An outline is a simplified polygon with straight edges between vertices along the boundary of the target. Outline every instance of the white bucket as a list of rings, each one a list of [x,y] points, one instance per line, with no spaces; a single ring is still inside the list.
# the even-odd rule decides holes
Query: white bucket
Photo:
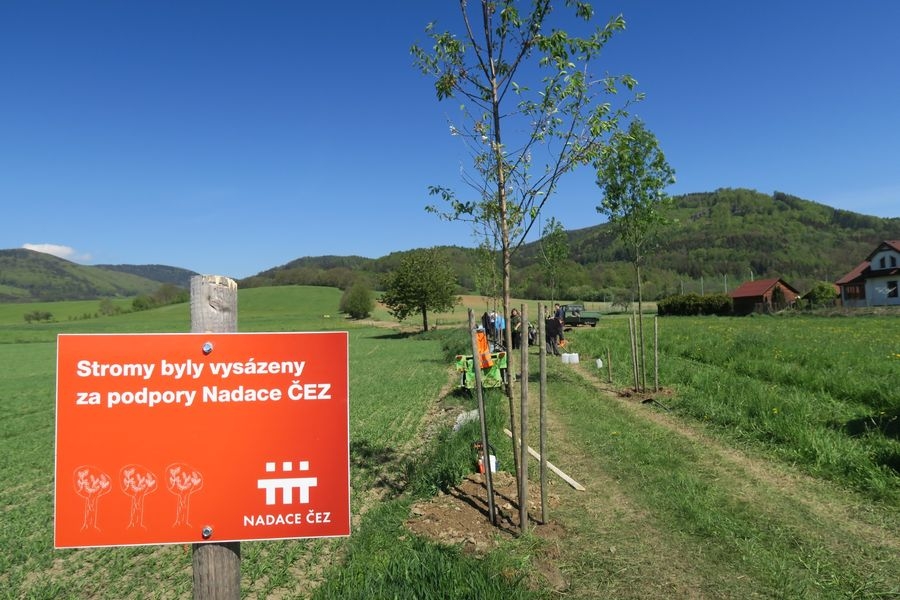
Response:
[[[489,457],[489,461],[491,468],[492,473],[497,473],[497,461],[495,455],[491,454]],[[479,473],[485,474],[483,457],[478,457],[478,467]]]
[[[579,363],[579,357],[578,353],[564,353],[560,356],[562,357],[562,362],[566,364],[575,364]]]
[[[596,366],[599,370],[600,369],[603,367],[603,363],[602,359],[598,359],[600,358],[596,359]]]

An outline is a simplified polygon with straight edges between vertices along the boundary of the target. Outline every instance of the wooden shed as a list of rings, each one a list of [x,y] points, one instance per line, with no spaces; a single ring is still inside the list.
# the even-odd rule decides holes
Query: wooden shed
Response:
[[[780,278],[772,278],[746,282],[729,293],[733,301],[733,313],[739,315],[744,315],[756,312],[772,312],[786,308],[794,304],[801,295],[798,291]]]

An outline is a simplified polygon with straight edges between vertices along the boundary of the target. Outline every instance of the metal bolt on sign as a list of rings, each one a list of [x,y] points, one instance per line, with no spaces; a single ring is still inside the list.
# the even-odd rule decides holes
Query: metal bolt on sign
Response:
[[[213,344],[210,342],[205,342],[202,347],[202,351],[204,355],[208,355],[212,352],[213,348]]]
[[[204,526],[201,533],[203,538],[204,539],[208,539],[212,536],[213,532],[213,528],[210,526]]]

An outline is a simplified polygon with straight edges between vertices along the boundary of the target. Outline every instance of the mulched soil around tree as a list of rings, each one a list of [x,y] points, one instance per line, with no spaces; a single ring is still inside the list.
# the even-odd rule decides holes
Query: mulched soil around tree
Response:
[[[482,474],[472,473],[446,493],[440,493],[431,499],[413,504],[406,526],[413,533],[439,543],[458,546],[463,552],[481,554],[491,551],[499,544],[520,535],[516,480],[512,474],[502,471],[493,474],[494,502],[496,514],[496,524],[491,524],[488,517],[487,487]],[[539,523],[541,515],[540,487],[529,481],[528,504],[529,531],[548,543],[541,543],[539,552],[533,557],[532,567],[544,580],[541,585],[547,585],[556,590],[564,590],[569,586],[554,562],[558,542],[566,536],[561,525],[551,520],[544,524]],[[547,493],[547,511],[558,504],[558,496]]]

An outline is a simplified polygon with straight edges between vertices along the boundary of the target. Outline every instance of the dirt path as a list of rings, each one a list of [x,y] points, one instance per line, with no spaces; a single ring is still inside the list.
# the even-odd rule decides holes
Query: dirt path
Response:
[[[536,477],[537,463],[532,461],[527,503],[531,534],[541,541],[532,556],[532,584],[567,593],[578,598],[639,598],[658,597],[703,598],[692,591],[700,587],[700,581],[693,578],[687,557],[673,556],[663,542],[665,536],[655,528],[644,509],[634,506],[615,481],[596,468],[596,463],[565,435],[561,423],[551,415],[549,421],[558,455],[566,457],[563,470],[577,475],[576,479],[588,489],[579,492],[555,474],[548,474],[547,523],[541,524],[541,490]],[[484,553],[519,536],[518,497],[515,477],[506,471],[495,474],[493,482],[498,516],[496,526],[488,521],[487,492],[483,475],[472,474],[447,493],[416,504],[407,525],[412,531],[440,542],[459,545],[467,552]],[[602,545],[605,556],[599,560],[584,553],[584,548],[596,546],[598,536],[611,541]],[[609,563],[617,584],[598,584],[601,579],[610,580]],[[653,572],[653,583],[647,587],[647,572]],[[592,569],[603,565],[602,573]]]
[[[603,469],[595,458],[569,433],[561,416],[551,409],[548,419],[554,463],[587,488],[577,492],[555,475],[549,475],[549,525],[534,524],[532,532],[544,541],[533,551],[534,583],[580,598],[721,598],[724,590],[740,589],[739,574],[718,568],[704,548],[698,548],[696,539],[667,527],[649,508]],[[891,524],[900,526],[900,516],[885,527],[883,512],[875,515],[861,498],[783,465],[731,448],[706,432],[638,399],[619,395],[597,380],[596,373],[584,365],[576,365],[573,371],[597,389],[599,402],[611,402],[628,413],[634,421],[662,429],[699,450],[697,468],[738,503],[754,507],[763,517],[794,530],[799,543],[822,551],[825,556],[900,554],[900,538]],[[498,528],[487,523],[486,490],[480,474],[468,478],[450,493],[416,505],[407,526],[418,533],[477,552],[489,550],[497,544],[514,538],[518,532],[515,478],[499,477],[503,520]],[[529,515],[533,520],[540,517],[540,491],[536,482],[536,468],[532,463],[529,490]],[[764,597],[750,582],[746,597]]]
[[[689,440],[695,444],[703,447],[707,462],[717,465],[720,470],[731,475],[738,492],[746,497],[759,496],[761,489],[766,494],[776,493],[804,506],[823,521],[828,523],[842,535],[867,538],[900,552],[900,536],[865,521],[865,515],[869,512],[867,503],[848,493],[844,493],[830,485],[773,461],[755,457],[725,445],[702,430],[644,403],[634,397],[622,396],[604,384],[596,381],[596,375],[583,364],[578,364],[575,369],[588,381],[593,381],[596,388],[628,410],[636,417],[653,423]]]

